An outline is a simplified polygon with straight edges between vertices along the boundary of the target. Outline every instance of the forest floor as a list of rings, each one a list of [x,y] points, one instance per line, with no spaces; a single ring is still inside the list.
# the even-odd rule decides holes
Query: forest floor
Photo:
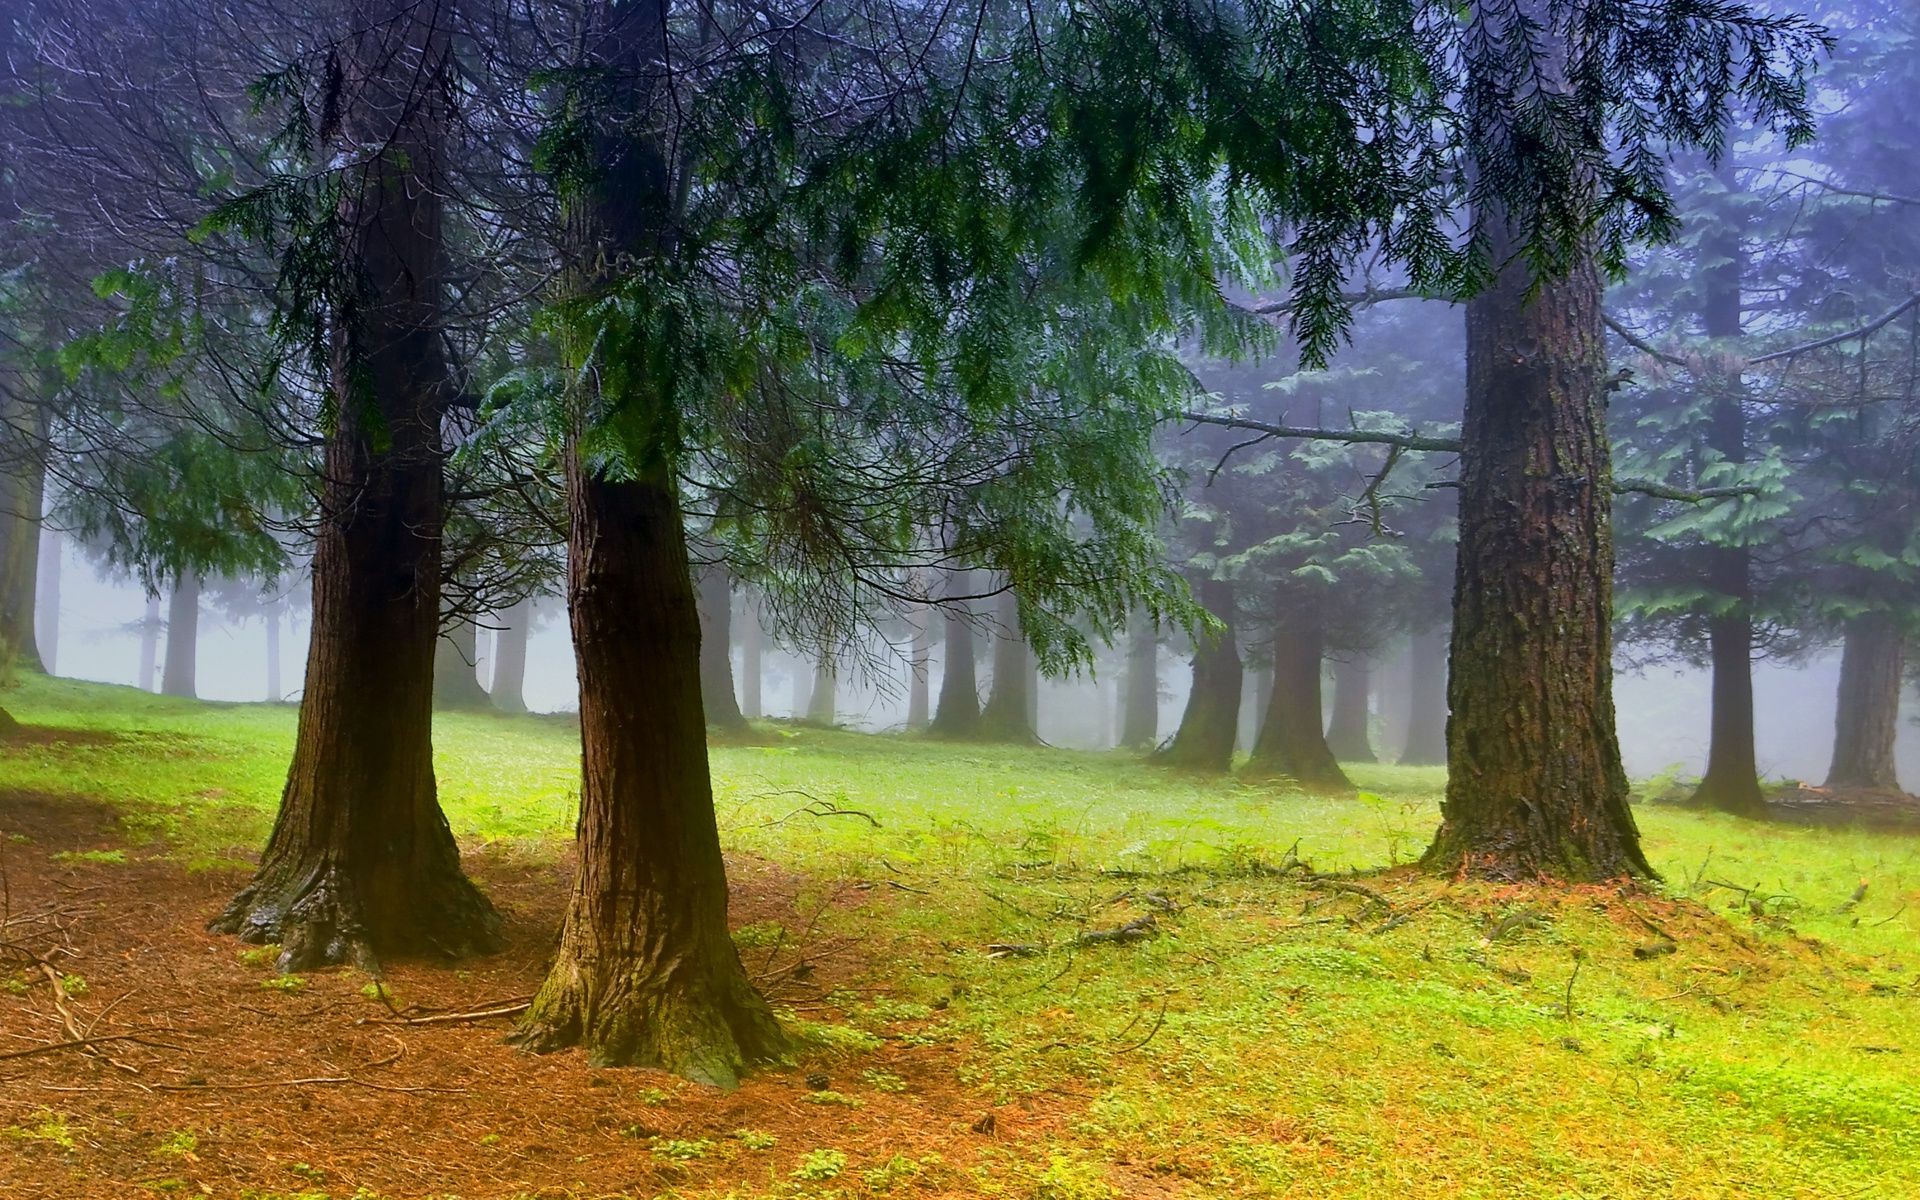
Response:
[[[204,932],[266,836],[292,741],[292,709],[174,702],[119,688],[29,678],[7,696],[9,708],[39,732],[0,749],[0,1189],[11,1199],[176,1194],[275,1200],[361,1197],[1006,1197],[1041,1200],[1135,1197],[1911,1197],[1920,1194],[1920,840],[1908,833],[1761,824],[1652,804],[1638,810],[1662,887],[1551,891],[1429,879],[1408,868],[1437,821],[1438,771],[1355,765],[1359,797],[1315,800],[1279,788],[1167,776],[1125,755],[988,748],[769,726],[762,744],[715,746],[714,769],[742,954],[807,1047],[794,1062],[723,1094],[649,1071],[591,1069],[577,1052],[530,1058],[503,1045],[508,1018],[416,1021],[517,1004],[538,984],[563,905],[577,778],[577,731],[568,719],[443,716],[435,729],[442,797],[475,875],[508,917],[508,946],[476,961],[392,963],[382,989],[352,969],[277,977],[269,954]],[[1150,919],[1152,937],[1078,945],[1079,936]]]

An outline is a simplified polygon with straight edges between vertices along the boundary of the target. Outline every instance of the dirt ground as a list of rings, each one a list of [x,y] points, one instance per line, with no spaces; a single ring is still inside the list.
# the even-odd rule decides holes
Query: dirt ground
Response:
[[[167,1194],[223,1196],[451,1194],[466,1197],[652,1195],[669,1188],[775,1190],[805,1169],[809,1152],[836,1148],[861,1167],[907,1158],[914,1196],[970,1195],[968,1168],[999,1143],[1045,1137],[1072,1101],[992,1110],[955,1076],[964,1048],[886,1040],[879,1049],[810,1058],[722,1094],[653,1071],[591,1069],[577,1051],[534,1058],[503,1044],[510,1017],[406,1023],[401,1016],[444,1016],[522,1003],[540,982],[566,894],[567,866],[470,855],[469,867],[508,919],[504,950],[466,963],[389,963],[393,1013],[357,971],[313,972],[297,990],[282,988],[262,956],[203,927],[244,879],[234,872],[189,873],[151,851],[125,850],[111,810],[65,799],[0,793],[0,1194],[13,1200]],[[819,1002],[829,989],[866,982],[857,944],[751,964],[775,996],[824,1021],[837,1015]],[[764,860],[732,860],[734,923],[778,920],[798,928],[801,881]],[[856,889],[835,903],[885,903]]]

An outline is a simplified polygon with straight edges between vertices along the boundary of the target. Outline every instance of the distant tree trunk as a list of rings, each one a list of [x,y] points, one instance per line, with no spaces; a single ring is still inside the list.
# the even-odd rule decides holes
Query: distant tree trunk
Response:
[[[333,337],[334,424],[327,441],[312,574],[312,630],[293,758],[275,826],[255,876],[211,927],[255,943],[279,943],[282,971],[355,960],[370,966],[384,953],[479,950],[496,944],[500,919],[460,869],[458,848],[437,802],[431,744],[434,655],[439,623],[443,504],[441,422],[450,377],[442,338],[441,141],[451,83],[445,0],[363,0],[346,11],[340,86],[343,152],[369,152],[339,206],[340,258],[360,287],[358,328],[335,326]]]
[[[1706,768],[1693,801],[1727,812],[1757,814],[1765,811],[1765,798],[1760,786],[1755,739],[1752,669],[1753,635],[1753,591],[1750,549],[1742,545],[1709,547],[1704,551],[1706,581],[1715,596],[1732,607],[1715,613],[1708,622],[1711,687],[1710,741]],[[1704,333],[1730,348],[1742,333],[1742,284],[1746,260],[1737,227],[1728,227],[1724,220],[1703,243]],[[1743,463],[1748,460],[1744,386],[1737,368],[1710,373],[1705,382],[1714,392],[1707,430],[1707,446],[1728,463]],[[1720,181],[1731,190],[1738,186],[1730,162],[1719,170]]]
[[[1834,747],[1826,787],[1899,791],[1894,751],[1905,657],[1903,638],[1895,620],[1886,613],[1870,612],[1853,619],[1846,627],[1838,692]]]
[[[741,706],[743,718],[757,720],[764,716],[763,683],[764,632],[756,609],[750,599],[744,609],[741,636]]]
[[[732,630],[732,579],[724,566],[716,564],[698,568],[698,603],[701,626],[701,688],[706,724],[730,732],[745,730],[747,724],[737,701],[733,678],[731,650]]]
[[[1129,619],[1126,677],[1121,734],[1121,744],[1131,747],[1151,747],[1158,738],[1159,681],[1158,676],[1158,631],[1151,615],[1137,611]]]
[[[36,598],[37,640],[45,673],[55,675],[57,668],[60,621],[60,597],[63,537],[57,529],[43,527],[41,535],[38,575],[38,593]]]
[[[911,642],[908,665],[908,702],[907,729],[916,731],[926,728],[930,719],[930,666],[933,611],[929,606],[922,606],[913,614]]]
[[[837,673],[830,657],[823,655],[815,660],[804,718],[809,722],[824,726],[834,725],[836,718]]]
[[[1153,761],[1164,765],[1211,773],[1224,773],[1230,769],[1237,739],[1244,673],[1234,632],[1235,611],[1231,582],[1203,577],[1196,585],[1197,598],[1205,609],[1223,623],[1223,629],[1216,635],[1203,631],[1196,635],[1190,693],[1180,724],[1171,742],[1153,755]]]
[[[555,960],[515,1036],[536,1051],[581,1044],[594,1064],[656,1066],[717,1086],[732,1086],[747,1065],[781,1058],[786,1040],[768,1005],[749,984],[728,928],[728,886],[712,799],[700,685],[700,627],[668,434],[679,415],[641,372],[584,372],[601,332],[588,327],[568,335],[569,374],[584,387],[608,387],[580,407],[621,413],[636,443],[627,446],[631,477],[615,481],[596,473],[575,438],[567,448],[569,602],[579,680],[583,762],[575,879]],[[566,285],[574,298],[591,301],[611,283],[612,263],[644,263],[656,247],[670,189],[665,154],[644,132],[660,85],[657,64],[667,61],[665,6],[589,1],[584,39],[588,60],[602,72],[587,119],[612,118],[590,133],[594,170],[565,202]]]
[[[281,669],[281,626],[282,606],[278,600],[267,603],[264,609],[264,618],[266,649],[266,699],[272,703],[278,703],[285,699]]]
[[[1370,742],[1372,674],[1369,663],[1355,651],[1345,658],[1333,661],[1333,699],[1331,719],[1327,733],[1329,747],[1339,761],[1369,763],[1377,761]]]
[[[981,715],[975,658],[974,634],[971,621],[963,608],[943,607],[942,614],[944,652],[943,677],[935,713],[927,731],[932,735],[951,738],[971,738],[977,734]],[[955,575],[951,585],[951,593],[965,594],[969,589],[966,572]]]
[[[977,736],[988,741],[1028,744],[1037,740],[1031,716],[1030,701],[1033,673],[1029,649],[1020,629],[1017,599],[1010,587],[1001,593],[997,606],[997,627],[993,636],[993,670],[988,699],[981,711]]]
[[[1447,675],[1448,635],[1445,627],[1413,632],[1410,644],[1408,716],[1405,746],[1399,760],[1400,765],[1438,765],[1447,762]]]
[[[0,472],[0,634],[16,668],[37,672],[43,669],[37,642],[35,612],[45,482],[44,441],[48,426],[47,406],[13,387],[0,386],[0,430],[8,434],[8,444],[0,447],[7,460]],[[30,372],[8,371],[15,380],[23,380]]]
[[[1278,614],[1273,651],[1273,686],[1261,730],[1246,768],[1253,777],[1285,776],[1309,792],[1342,793],[1354,790],[1328,746],[1324,733],[1322,688],[1323,634],[1317,599],[1288,598]]]
[[[1612,614],[1611,461],[1605,426],[1606,370],[1599,272],[1585,254],[1560,278],[1535,281],[1503,215],[1488,217],[1497,278],[1467,303],[1467,368],[1449,687],[1449,770],[1442,825],[1423,860],[1431,869],[1500,878],[1593,881],[1654,874],[1640,848],[1615,728],[1610,635]]]
[[[194,699],[196,692],[197,638],[201,581],[197,575],[189,571],[177,576],[169,599],[166,646],[162,680],[162,695]]]
[[[141,625],[141,656],[137,686],[142,690],[152,692],[157,690],[157,672],[159,641],[159,634],[163,624],[158,597],[148,596]]]
[[[1245,669],[1242,706],[1243,713],[1241,737],[1238,744],[1250,754],[1265,723],[1267,710],[1273,689],[1271,664],[1257,668]]]
[[[529,635],[535,612],[535,603],[531,597],[524,597],[496,618],[495,651],[490,693],[493,705],[503,713],[521,714],[527,711],[524,690]]]
[[[477,710],[492,707],[491,697],[478,680],[478,631],[475,621],[466,617],[458,617],[441,635],[436,645],[433,687],[434,708],[445,710]]]

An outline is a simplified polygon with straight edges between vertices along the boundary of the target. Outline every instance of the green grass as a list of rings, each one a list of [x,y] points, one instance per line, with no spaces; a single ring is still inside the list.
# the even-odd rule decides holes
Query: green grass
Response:
[[[806,1031],[855,1059],[837,1084],[853,1098],[902,1086],[856,1061],[873,1038],[958,1042],[955,1070],[985,1105],[1032,1099],[1069,1107],[1069,1127],[1046,1147],[998,1142],[964,1180],[946,1167],[919,1168],[916,1142],[893,1158],[835,1164],[832,1186],[845,1196],[946,1192],[1078,1199],[1132,1194],[1154,1179],[1171,1193],[1214,1196],[1913,1197],[1920,1187],[1920,839],[1861,831],[1783,828],[1652,805],[1637,810],[1665,894],[1624,898],[1607,889],[1543,892],[1425,879],[1402,869],[1364,880],[1391,902],[1394,921],[1359,893],[1320,890],[1261,870],[1294,851],[1321,871],[1382,868],[1416,859],[1436,823],[1440,772],[1356,765],[1359,799],[1311,799],[1279,788],[1169,777],[1124,755],[951,746],[909,739],[769,727],[767,744],[714,747],[715,796],[728,849],[767,857],[805,876],[811,902],[865,884],[875,901],[831,912],[812,936],[855,937],[880,972],[840,999],[851,1020]],[[265,838],[292,740],[291,709],[172,702],[124,689],[27,678],[8,701],[25,722],[124,735],[112,741],[16,747],[0,763],[4,786],[108,802],[120,811],[130,846],[157,841],[188,865],[230,860]],[[533,857],[559,854],[577,803],[577,732],[566,719],[441,716],[435,730],[442,800],[459,835]],[[1065,948],[1079,929],[1116,925],[1165,901],[1161,937],[1126,947]],[[756,1191],[737,1180],[689,1195],[794,1195],[792,1179]],[[990,958],[983,948],[999,941],[1048,945],[1036,958]],[[1636,958],[1655,938],[1649,920],[1679,937],[1678,954]],[[782,933],[754,927],[741,943],[763,947]]]

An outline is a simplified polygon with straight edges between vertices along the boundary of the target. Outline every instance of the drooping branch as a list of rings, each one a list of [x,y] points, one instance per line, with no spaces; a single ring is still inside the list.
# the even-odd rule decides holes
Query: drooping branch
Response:
[[[1868,337],[1920,304],[1920,293],[1915,293],[1883,314],[1850,330],[1788,348],[1757,356],[1746,361],[1754,365],[1787,359],[1850,341]]]

